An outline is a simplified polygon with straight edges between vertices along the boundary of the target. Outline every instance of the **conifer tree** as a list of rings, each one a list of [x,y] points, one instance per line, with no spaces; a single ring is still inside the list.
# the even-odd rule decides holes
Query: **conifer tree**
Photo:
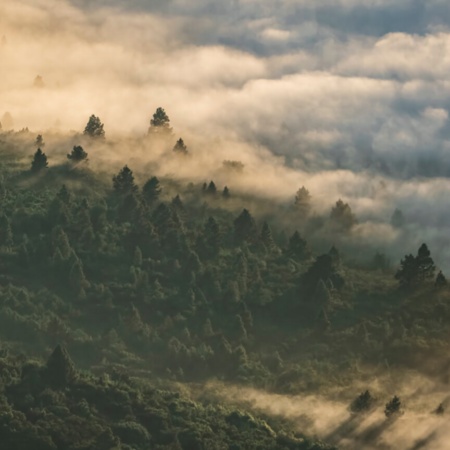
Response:
[[[395,396],[387,403],[386,403],[384,412],[387,418],[390,418],[395,416],[399,414],[401,414],[401,402],[399,398],[400,397]]]
[[[116,193],[120,195],[124,195],[132,193],[132,192],[136,192],[138,188],[134,182],[134,176],[132,171],[126,164],[119,172],[117,175],[113,176],[113,187]]]
[[[142,188],[142,193],[143,197],[147,204],[151,205],[156,202],[159,198],[161,194],[161,189],[159,181],[157,177],[153,176],[146,182]]]
[[[188,150],[182,138],[180,138],[176,143],[173,149],[173,151],[180,154],[186,155],[188,154]]]
[[[210,195],[215,195],[217,193],[217,189],[215,183],[212,181],[211,180],[206,190],[206,193]]]
[[[105,138],[104,124],[100,121],[99,117],[95,116],[96,115],[91,115],[85,128],[83,134],[92,138],[96,138],[103,139]]]
[[[164,109],[162,107],[158,107],[155,112],[150,122],[150,126],[148,131],[149,133],[170,134],[172,130],[170,126],[170,120]]]
[[[356,218],[347,202],[345,204],[340,198],[331,210],[330,217],[332,224],[338,228],[342,231],[346,231],[353,227],[357,222]]]
[[[234,224],[234,234],[236,242],[239,244],[246,241],[250,242],[255,240],[255,236],[257,236],[256,224],[253,218],[247,209],[244,209],[239,216],[235,219]]]
[[[303,215],[307,215],[309,212],[311,208],[311,196],[308,190],[303,186],[297,191],[294,202],[295,209],[298,211]]]
[[[44,137],[40,134],[36,136],[35,145],[37,148],[43,148],[45,145],[43,138]]]
[[[48,359],[46,366],[46,378],[51,385],[57,387],[64,387],[72,383],[76,380],[77,374],[73,363],[66,349],[58,344]]]
[[[443,275],[442,271],[440,271],[437,276],[435,282],[435,287],[437,288],[441,288],[446,286],[447,284],[447,280],[445,276]]]
[[[276,248],[276,245],[273,238],[271,229],[267,222],[264,222],[262,226],[260,238],[262,243],[267,251],[271,252],[272,251]]]
[[[34,155],[33,160],[31,166],[31,170],[32,172],[37,173],[48,167],[48,165],[47,156],[42,151],[39,147]]]
[[[312,255],[309,249],[306,241],[300,235],[298,231],[295,231],[289,240],[287,252],[290,257],[297,260],[302,261],[307,259]]]
[[[226,186],[225,186],[222,193],[222,197],[225,199],[229,199],[230,197],[230,192],[228,187]]]
[[[419,281],[423,281],[434,277],[435,267],[431,254],[426,244],[424,243],[419,247],[418,253],[416,257],[416,261],[418,273],[418,277]]]
[[[67,154],[67,158],[74,164],[77,164],[82,162],[87,161],[88,155],[85,151],[82,146],[74,146],[72,152],[69,154]]]

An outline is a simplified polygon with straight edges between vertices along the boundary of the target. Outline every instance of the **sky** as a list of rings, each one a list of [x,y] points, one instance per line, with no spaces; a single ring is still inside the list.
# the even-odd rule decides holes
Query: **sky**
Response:
[[[233,0],[217,1],[157,0],[1,0],[0,7],[0,121],[9,111],[15,129],[82,131],[90,114],[96,114],[104,121],[107,138],[145,135],[152,115],[158,106],[165,107],[177,136],[184,137],[190,149],[206,159],[241,159],[247,166],[246,184],[261,192],[264,188],[287,200],[303,183],[310,191],[320,213],[328,210],[339,197],[348,201],[362,223],[356,231],[358,240],[374,236],[387,248],[401,242],[398,254],[415,251],[425,239],[441,266],[450,269],[450,256],[442,245],[448,235],[450,172],[450,12],[444,0],[321,0]],[[401,208],[409,225],[408,248],[404,248],[405,238],[387,225],[395,208]],[[35,85],[35,77],[42,77],[41,87]]]

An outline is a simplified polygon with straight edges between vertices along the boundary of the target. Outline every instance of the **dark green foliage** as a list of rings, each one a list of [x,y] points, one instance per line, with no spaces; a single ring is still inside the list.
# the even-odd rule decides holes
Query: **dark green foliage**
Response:
[[[357,222],[356,218],[348,204],[339,199],[331,210],[330,217],[333,225],[342,231],[347,231],[351,229]]]
[[[400,269],[396,272],[395,277],[399,282],[402,287],[409,287],[416,283],[418,279],[418,268],[417,264],[416,259],[412,254],[408,254],[401,261],[400,265]]]
[[[173,149],[173,151],[180,154],[186,155],[188,154],[188,150],[182,138],[180,138],[176,143]]]
[[[309,249],[306,241],[300,235],[296,230],[289,240],[287,251],[288,256],[297,260],[302,261],[307,259],[312,255]]]
[[[294,205],[297,211],[299,211],[302,215],[306,215],[310,212],[311,206],[311,196],[308,190],[303,186],[297,191],[297,192],[295,196],[294,203]]]
[[[35,142],[35,146],[38,148],[43,148],[45,145],[43,137],[40,133],[39,135],[37,135]]]
[[[226,186],[225,186],[222,192],[222,197],[225,199],[229,199],[231,195],[228,187]]]
[[[234,235],[236,243],[240,244],[244,242],[250,242],[254,241],[257,234],[256,224],[254,219],[247,209],[243,209],[240,215],[235,219],[234,224]]]
[[[374,406],[375,400],[367,389],[354,399],[350,406],[350,410],[355,413],[367,412],[371,410]]]
[[[423,281],[431,279],[434,277],[435,267],[431,254],[426,244],[424,242],[418,250],[418,253],[416,257],[416,261],[418,273],[418,280]]]
[[[205,192],[210,195],[215,195],[217,193],[217,189],[215,183],[212,181],[211,180],[207,187]]]
[[[67,158],[73,163],[76,164],[80,163],[84,161],[87,161],[88,155],[81,146],[74,146],[72,152],[69,154],[67,154]]]
[[[435,266],[429,250],[426,244],[424,242],[419,249],[416,258],[411,254],[405,256],[401,261],[399,270],[396,272],[395,277],[399,282],[401,287],[410,288],[415,285],[422,283],[434,277]]]
[[[402,413],[401,408],[401,402],[399,398],[400,397],[394,396],[390,401],[386,403],[384,413],[387,418],[391,418],[397,416]]]
[[[153,115],[153,117],[150,122],[149,133],[171,133],[170,120],[164,109],[160,107],[158,107]]]
[[[270,227],[267,223],[268,222],[264,222],[262,226],[260,238],[263,245],[266,250],[270,252],[274,251],[276,249],[276,245],[274,241]]]
[[[156,202],[159,198],[161,194],[161,189],[159,181],[157,177],[153,176],[146,182],[142,188],[142,194],[145,201],[150,205]]]
[[[40,148],[38,148],[34,155],[33,160],[31,166],[31,170],[33,173],[37,173],[48,167],[48,165],[47,156],[44,154]]]
[[[330,250],[330,253],[318,256],[314,262],[302,278],[304,283],[308,290],[315,289],[320,280],[326,281],[330,280],[333,286],[339,289],[345,284],[344,279],[340,273],[339,268],[339,261],[337,258],[335,253]]]
[[[134,177],[133,173],[126,164],[119,172],[118,174],[113,176],[113,187],[115,192],[120,195],[124,195],[129,194],[133,192],[136,192],[138,188],[134,182]]]
[[[85,128],[83,134],[92,138],[96,138],[103,139],[105,138],[104,124],[100,121],[99,117],[95,116],[96,115],[91,115]]]
[[[440,270],[435,280],[435,287],[438,288],[442,288],[446,286],[447,286],[448,283],[446,278]]]
[[[47,362],[45,371],[44,378],[49,384],[55,387],[63,387],[71,384],[76,380],[77,374],[73,363],[65,348],[58,344],[50,356]]]

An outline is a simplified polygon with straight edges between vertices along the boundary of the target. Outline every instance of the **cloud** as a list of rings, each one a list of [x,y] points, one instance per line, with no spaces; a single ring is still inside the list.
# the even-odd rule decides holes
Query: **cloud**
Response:
[[[220,184],[229,184],[228,174],[222,170],[222,160],[241,160],[246,168],[230,187],[288,203],[302,184],[312,192],[315,212],[326,217],[338,197],[349,203],[360,221],[351,238],[362,243],[371,236],[374,247],[389,249],[394,260],[427,240],[441,267],[450,267],[442,242],[448,234],[448,178],[450,174],[450,78],[448,12],[442,0],[426,2],[403,0],[398,2],[349,0],[316,2],[285,0],[278,1],[232,0],[224,2],[175,0],[169,1],[5,0],[0,7],[0,34],[8,38],[0,47],[0,118],[7,110],[12,114],[16,129],[27,127],[38,133],[59,127],[59,131],[82,130],[91,114],[100,116],[114,152],[114,160],[140,158],[153,163],[156,157],[160,172],[184,179],[215,178]],[[176,137],[184,137],[194,158],[182,167],[143,141],[152,114],[159,105],[167,109]],[[394,208],[400,208],[407,219],[407,232],[390,229],[389,220]],[[38,88],[32,83],[37,75],[42,76],[46,87]],[[98,152],[97,159],[103,162],[111,155]]]

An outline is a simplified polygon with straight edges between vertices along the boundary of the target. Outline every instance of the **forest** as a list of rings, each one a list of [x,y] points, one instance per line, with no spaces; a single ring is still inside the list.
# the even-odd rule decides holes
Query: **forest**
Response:
[[[233,184],[247,168],[240,160],[224,160],[220,170],[228,184],[219,183],[206,174],[188,181],[164,172],[160,166],[141,163],[132,155],[133,141],[126,145],[131,151],[116,155],[99,117],[91,115],[83,132],[38,134],[27,129],[0,131],[0,436],[1,448],[38,450],[67,449],[284,449],[378,448],[382,435],[408,416],[408,405],[414,405],[414,392],[402,395],[410,374],[448,385],[449,369],[450,293],[445,274],[437,268],[426,241],[417,248],[403,248],[404,257],[395,262],[368,242],[352,241],[352,232],[358,221],[349,204],[338,198],[331,200],[327,215],[314,212],[314,199],[306,186],[294,186],[289,203],[249,193]],[[320,433],[305,411],[294,419],[227,394],[227,386],[238,386],[280,396],[328,395],[344,406],[348,419]],[[194,162],[196,150],[175,133],[163,108],[156,109],[147,132],[138,145],[146,149],[161,148],[175,167]],[[429,417],[445,417],[447,394],[438,390],[416,394],[426,397]],[[358,432],[358,427],[375,410],[383,418]],[[393,213],[390,226],[400,229],[405,225],[401,210]],[[99,153],[111,152],[111,164],[96,163]],[[374,378],[386,381],[374,387]]]

